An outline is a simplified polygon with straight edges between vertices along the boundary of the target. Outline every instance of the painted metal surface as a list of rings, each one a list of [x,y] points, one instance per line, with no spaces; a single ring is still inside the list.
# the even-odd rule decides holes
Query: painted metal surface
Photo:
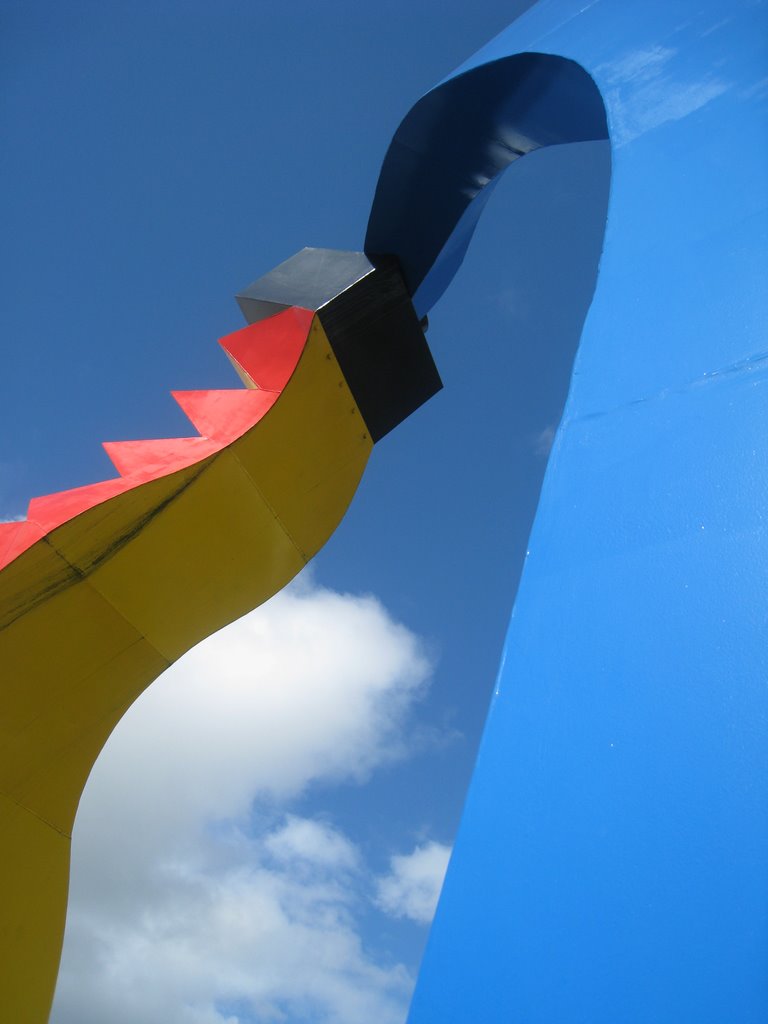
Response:
[[[207,635],[274,595],[302,568],[335,529],[357,487],[373,443],[343,377],[324,329],[312,311],[293,307],[221,340],[248,387],[242,389],[175,393],[175,397],[200,433],[199,437],[106,444],[121,477],[30,502],[27,522],[0,525],[4,569],[0,573],[0,661],[4,667],[0,701],[0,825],[3,838],[3,871],[0,877],[3,928],[0,937],[0,986],[3,1019],[39,1023],[47,1019],[57,972],[65,917],[72,824],[82,788],[104,742],[129,705],[171,662]]]
[[[549,463],[492,705],[462,824],[411,1008],[410,1024],[538,1022],[752,1024],[768,1020],[768,712],[766,496],[768,492],[766,306],[766,192],[768,183],[766,5],[751,0],[654,2],[544,0],[459,69],[448,83],[519,52],[539,52],[573,61],[591,76],[605,105],[613,162],[610,205],[597,289],[577,356],[571,389]],[[447,284],[457,265],[449,246],[435,259],[435,295]],[[405,263],[420,256],[419,241],[402,232],[395,250]],[[403,182],[405,210],[420,186],[414,175]]]
[[[30,501],[26,521],[0,524],[0,660],[6,671],[0,687],[0,822],[5,860],[0,889],[4,927],[0,935],[0,998],[3,1010],[19,1021],[44,1022],[53,994],[65,918],[70,835],[82,788],[105,741],[128,707],[163,670],[197,642],[267,600],[288,583],[325,543],[340,521],[358,485],[373,445],[442,386],[403,280],[392,257],[375,268],[363,254],[306,248],[238,296],[250,325],[220,340],[245,387],[172,394],[199,433],[192,437],[105,443],[119,477]]]
[[[481,213],[500,174],[516,160],[537,149],[552,145],[607,138],[605,109],[593,81],[577,63],[545,54],[521,53],[481,63],[446,79],[422,98],[403,119],[387,151],[375,193],[365,241],[366,253],[396,255],[419,315],[426,314],[443,293],[461,263]]]
[[[366,250],[398,256],[419,312],[428,309],[453,277],[494,179],[513,159],[541,145],[602,136],[602,103],[614,157],[611,202],[599,282],[548,471],[476,775],[411,1012],[410,1021],[763,1022],[768,1016],[768,690],[766,686],[765,387],[765,5],[748,0],[629,4],[624,0],[545,0],[451,76],[404,123],[404,133],[442,130],[437,154],[425,144],[414,165],[395,147],[375,203]],[[65,905],[69,831],[81,785],[110,728],[139,691],[192,642],[274,593],[311,556],[340,518],[371,451],[319,319],[302,310],[301,341],[278,402],[271,358],[261,391],[178,395],[201,437],[109,445],[121,478],[32,502],[28,521],[0,528],[3,659],[17,668],[5,685],[1,813],[5,837],[4,911],[11,924],[0,944],[8,1019],[44,1021],[53,985]],[[229,347],[247,383],[260,383],[241,336]],[[424,223],[403,215],[429,187],[436,201]],[[470,104],[468,117],[443,116],[444,101]],[[170,587],[188,597],[182,613],[173,603]]]
[[[330,340],[337,361],[373,441],[377,442],[443,387],[423,331],[396,259],[389,255],[377,260],[375,266],[364,253],[307,247],[240,292],[236,299],[250,324],[290,305],[315,310]]]

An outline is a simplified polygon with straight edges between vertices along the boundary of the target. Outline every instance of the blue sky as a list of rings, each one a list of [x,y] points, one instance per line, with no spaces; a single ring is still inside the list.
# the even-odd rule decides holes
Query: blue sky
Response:
[[[600,252],[607,156],[601,143],[533,154],[512,168],[495,192],[460,275],[430,316],[429,338],[445,390],[378,445],[348,517],[298,586],[255,619],[173,669],[137,707],[83,805],[82,835],[74,839],[73,914],[53,1021],[205,1022],[402,1020],[427,931],[432,895],[454,834],[489,698],[538,491]],[[0,114],[4,143],[0,190],[5,251],[1,324],[4,343],[0,518],[23,516],[28,498],[113,475],[99,441],[185,434],[189,426],[166,392],[238,384],[215,340],[242,325],[233,293],[305,245],[360,249],[380,162],[396,125],[418,97],[529,5],[480,1],[454,10],[438,2],[330,3],[5,3]],[[241,941],[218,959],[225,935]],[[217,693],[224,711],[211,729]]]

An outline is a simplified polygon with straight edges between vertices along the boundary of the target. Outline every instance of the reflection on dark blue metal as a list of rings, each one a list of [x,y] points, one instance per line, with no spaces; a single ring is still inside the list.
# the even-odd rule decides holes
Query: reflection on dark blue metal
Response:
[[[533,145],[599,136],[603,120],[595,102],[602,96],[613,153],[611,196],[599,282],[578,353],[568,402],[555,439],[478,764],[411,1010],[410,1024],[576,1024],[763,1024],[768,1018],[768,517],[768,355],[766,343],[766,184],[768,180],[766,6],[753,0],[592,0],[544,0],[419,103],[405,120],[386,161],[371,220],[367,252],[396,254],[422,311],[447,285],[469,240],[483,183]]]
[[[543,54],[525,53],[474,66],[440,84],[415,105],[398,128],[384,160],[369,221],[365,245],[368,255],[396,254],[418,313],[425,314],[442,294],[460,265],[490,191],[488,187],[513,161],[543,146],[607,138],[604,106],[593,82],[577,63]]]

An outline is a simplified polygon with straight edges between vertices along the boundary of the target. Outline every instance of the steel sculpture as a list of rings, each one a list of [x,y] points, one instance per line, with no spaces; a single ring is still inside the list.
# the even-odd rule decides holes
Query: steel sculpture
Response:
[[[65,920],[71,832],[80,795],[99,751],[126,709],[163,670],[198,641],[267,600],[293,578],[329,537],[348,507],[374,444],[441,386],[423,334],[394,260],[379,260],[375,268],[364,255],[306,248],[237,296],[249,326],[220,340],[245,385],[240,389],[173,393],[199,434],[192,437],[104,444],[120,476],[100,483],[31,500],[26,521],[0,524],[0,658],[3,664],[0,825],[3,837],[2,910],[4,927],[0,937],[0,1002],[9,1021],[45,1021],[53,995]]]
[[[764,255],[766,193],[764,4],[748,0],[629,4],[624,0],[544,0],[416,104],[398,129],[383,166],[363,255],[306,250],[238,297],[250,326],[222,341],[246,384],[243,390],[177,394],[200,435],[183,440],[108,444],[119,478],[31,502],[27,522],[0,527],[0,644],[4,664],[2,802],[5,859],[3,965],[8,1019],[44,1022],[53,990],[66,902],[69,830],[89,768],[115,723],[141,690],[192,643],[259,603],[288,581],[324,542],[343,514],[375,441],[440,386],[419,322],[455,274],[494,182],[508,165],[538,147],[610,137],[613,155],[611,198],[600,277],[541,497],[494,700],[463,823],[409,1018],[412,1023],[486,1021],[759,1022],[768,1017],[768,845],[765,626],[765,358]],[[55,676],[40,644],[43,635],[62,652]]]
[[[407,279],[443,246],[413,298],[420,313],[445,286],[468,240],[483,186],[516,151],[558,140],[547,117],[550,100],[578,126],[604,106],[612,156],[610,196],[598,282],[577,354],[569,394],[548,463],[493,700],[458,836],[412,1003],[408,1024],[506,1024],[510,1021],[601,1024],[760,1023],[768,1019],[768,610],[766,277],[768,11],[764,3],[719,0],[554,2],[540,2],[417,104],[402,124],[384,167],[371,225],[377,246],[398,256]],[[444,244],[430,218],[409,234],[409,214],[432,196],[436,212],[453,180],[453,233]],[[415,130],[431,140],[428,154],[407,153]],[[492,104],[481,84],[495,81]],[[423,261],[422,238],[435,239]],[[460,211],[458,196],[477,196]]]

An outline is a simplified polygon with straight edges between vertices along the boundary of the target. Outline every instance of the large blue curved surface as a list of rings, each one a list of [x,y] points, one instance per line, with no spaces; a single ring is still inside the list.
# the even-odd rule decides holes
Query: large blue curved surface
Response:
[[[561,103],[557,75],[568,74],[582,93],[572,136],[593,137],[600,126],[588,96],[602,97],[612,149],[611,198],[597,289],[577,355],[571,389],[549,463],[478,763],[409,1018],[411,1024],[579,1022],[586,1024],[763,1024],[768,1018],[768,666],[767,661],[768,344],[766,340],[767,22],[765,4],[748,0],[544,1],[510,27],[413,109],[384,168],[367,241],[369,252],[396,252],[424,309],[439,295],[457,268],[488,187],[458,142],[450,151],[444,126],[477,124],[477,118],[439,106],[454,96],[470,97],[460,79],[502,84],[468,148],[487,157],[489,137],[518,123],[533,146],[568,140],[568,117],[548,139],[550,104],[518,99],[527,79],[515,54],[545,55],[572,63],[525,57],[544,84],[535,93]],[[428,229],[408,217],[431,180],[436,196]],[[490,183],[509,161],[513,145],[482,173]],[[429,139],[441,139],[444,179]],[[412,127],[422,131],[398,154]]]

